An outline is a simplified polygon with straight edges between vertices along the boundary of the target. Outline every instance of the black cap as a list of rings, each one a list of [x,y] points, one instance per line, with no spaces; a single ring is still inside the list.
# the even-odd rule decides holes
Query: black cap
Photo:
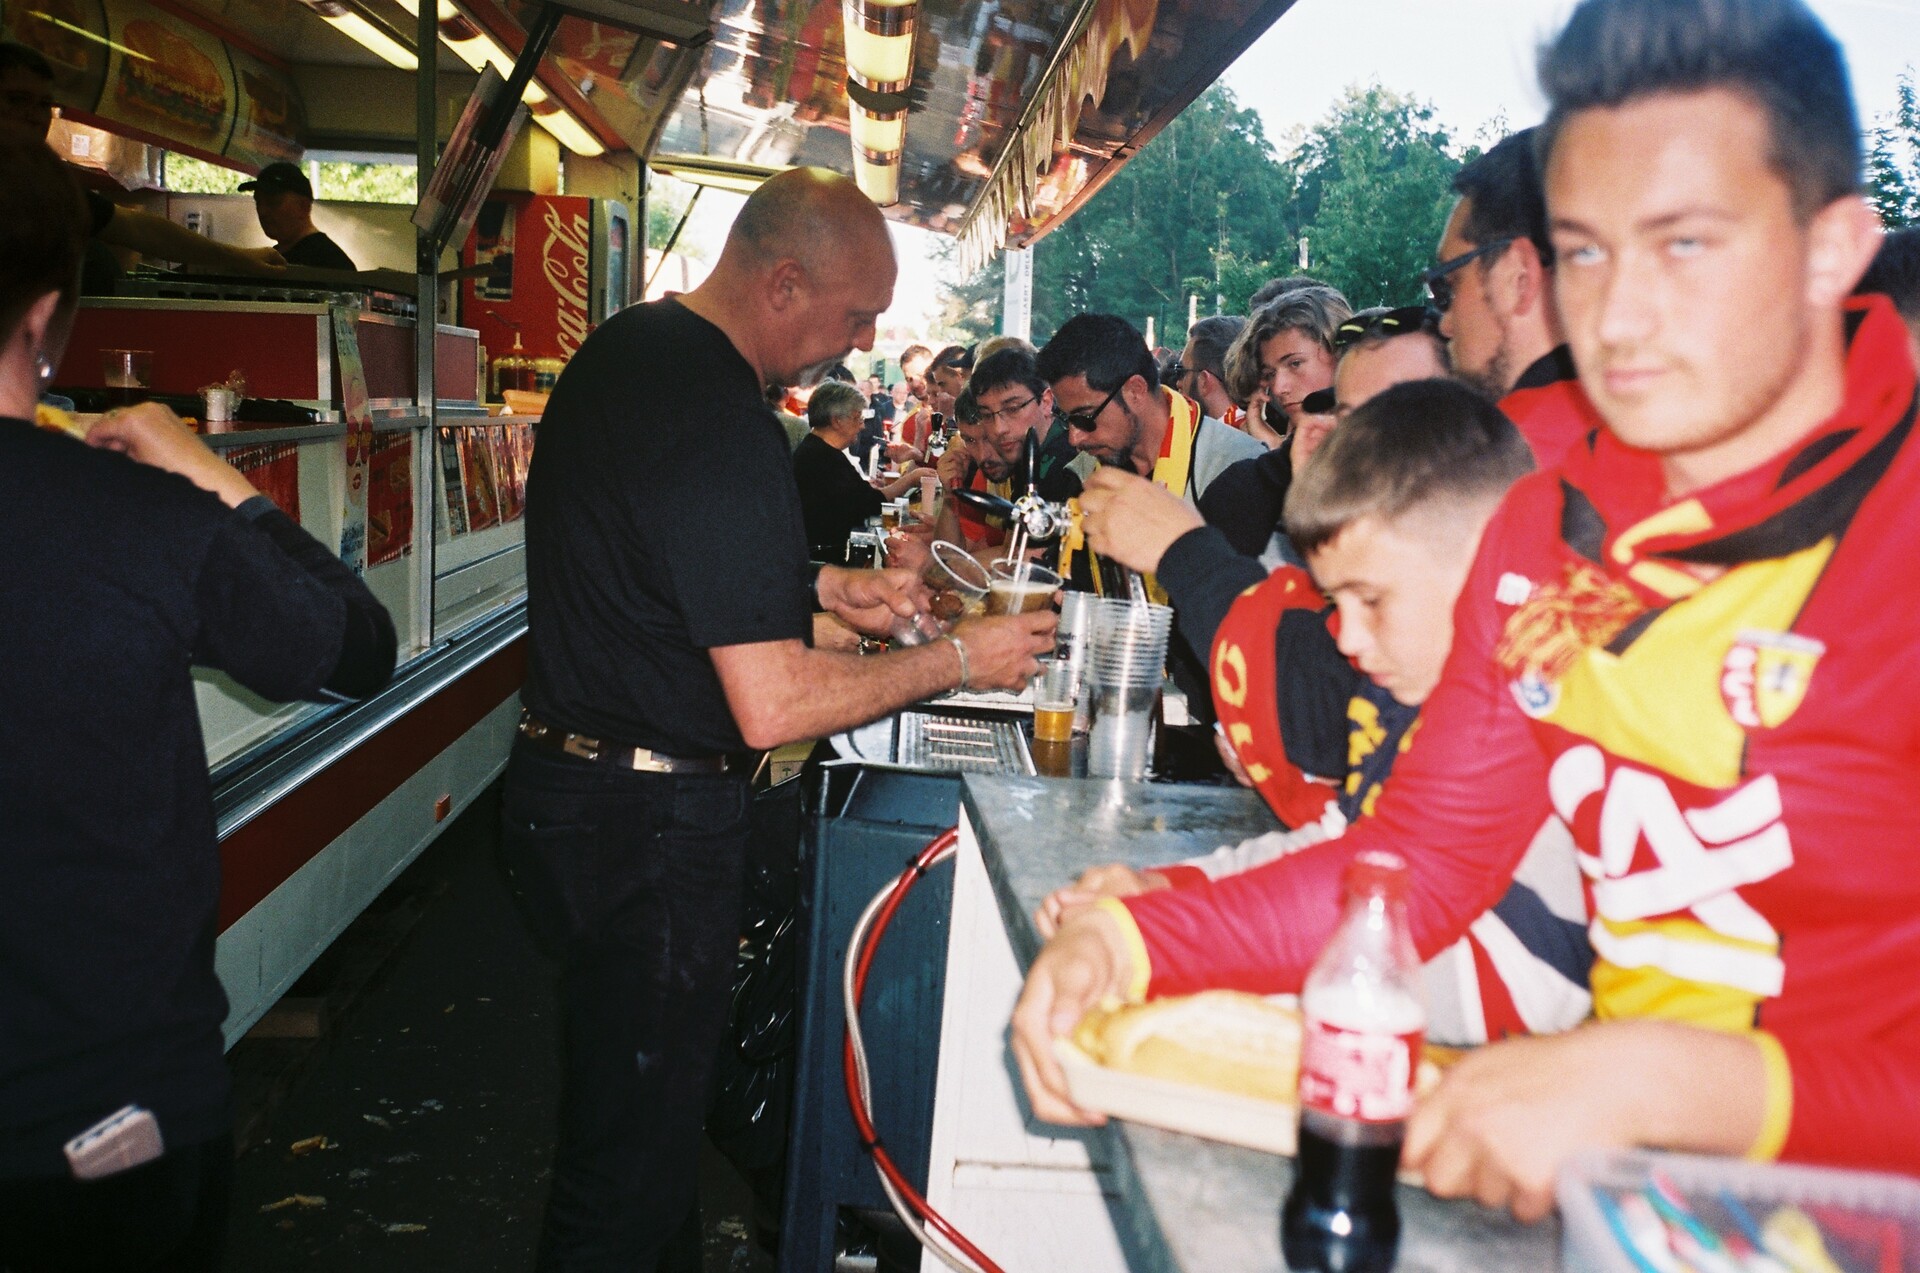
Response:
[[[1336,403],[1335,392],[1331,387],[1307,394],[1301,401],[1300,409],[1303,414],[1312,414],[1321,415],[1334,413]]]
[[[313,189],[305,173],[295,164],[282,161],[269,164],[262,168],[256,178],[242,183],[238,187],[239,192],[269,193],[295,193],[312,200]]]

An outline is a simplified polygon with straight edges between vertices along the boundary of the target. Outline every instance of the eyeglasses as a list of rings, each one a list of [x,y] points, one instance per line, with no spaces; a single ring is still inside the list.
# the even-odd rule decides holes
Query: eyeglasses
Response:
[[[1331,339],[1332,350],[1337,354],[1348,347],[1374,335],[1391,336],[1417,331],[1433,330],[1436,325],[1437,311],[1427,306],[1405,306],[1396,308],[1361,311],[1337,328]]]
[[[1516,240],[1512,237],[1501,237],[1437,265],[1423,274],[1422,280],[1431,298],[1433,308],[1441,314],[1448,312],[1455,299],[1454,285],[1448,277],[1466,265],[1483,257],[1502,252]]]
[[[1020,412],[1025,410],[1039,400],[1038,395],[1029,397],[1022,402],[1011,404],[995,411],[976,406],[974,420],[982,424],[992,424],[996,418],[1010,421]]]
[[[1070,429],[1082,432],[1091,432],[1096,431],[1098,418],[1118,394],[1126,382],[1122,381],[1091,411],[1070,411],[1064,414],[1064,421]]]

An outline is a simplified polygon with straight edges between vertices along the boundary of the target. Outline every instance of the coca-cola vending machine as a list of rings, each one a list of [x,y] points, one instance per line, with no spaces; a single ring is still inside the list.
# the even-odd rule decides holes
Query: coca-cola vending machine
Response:
[[[502,387],[544,391],[593,328],[627,305],[631,292],[630,220],[627,206],[617,200],[504,192],[486,200],[461,255],[463,266],[491,265],[490,272],[462,283],[462,323],[478,330],[489,359],[488,397],[497,400]]]

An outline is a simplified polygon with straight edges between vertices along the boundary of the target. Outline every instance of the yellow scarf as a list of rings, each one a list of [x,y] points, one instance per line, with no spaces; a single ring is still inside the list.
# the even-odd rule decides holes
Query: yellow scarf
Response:
[[[1163,386],[1161,390],[1167,401],[1169,413],[1169,439],[1163,447],[1166,454],[1155,460],[1150,479],[1177,497],[1186,498],[1191,480],[1196,436],[1203,417],[1197,405],[1190,399]],[[1072,508],[1072,518],[1061,556],[1060,574],[1070,576],[1072,555],[1085,546],[1076,503]],[[1151,573],[1144,580],[1149,597],[1156,604],[1168,604],[1168,596]],[[1100,577],[1097,558],[1093,558],[1092,573],[1098,589]]]

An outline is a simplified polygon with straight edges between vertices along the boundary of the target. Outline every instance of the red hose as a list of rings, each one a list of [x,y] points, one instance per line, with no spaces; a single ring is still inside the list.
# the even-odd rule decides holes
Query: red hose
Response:
[[[913,1187],[884,1147],[860,1097],[858,1074],[850,1035],[843,1041],[843,1072],[850,1110],[863,1145],[873,1158],[876,1167],[926,1223],[986,1273],[1005,1273],[939,1213]],[[912,886],[935,859],[956,843],[958,827],[947,830],[928,844],[892,886],[857,961],[854,986],[854,1005],[856,1012],[863,997],[868,974],[881,937]]]

